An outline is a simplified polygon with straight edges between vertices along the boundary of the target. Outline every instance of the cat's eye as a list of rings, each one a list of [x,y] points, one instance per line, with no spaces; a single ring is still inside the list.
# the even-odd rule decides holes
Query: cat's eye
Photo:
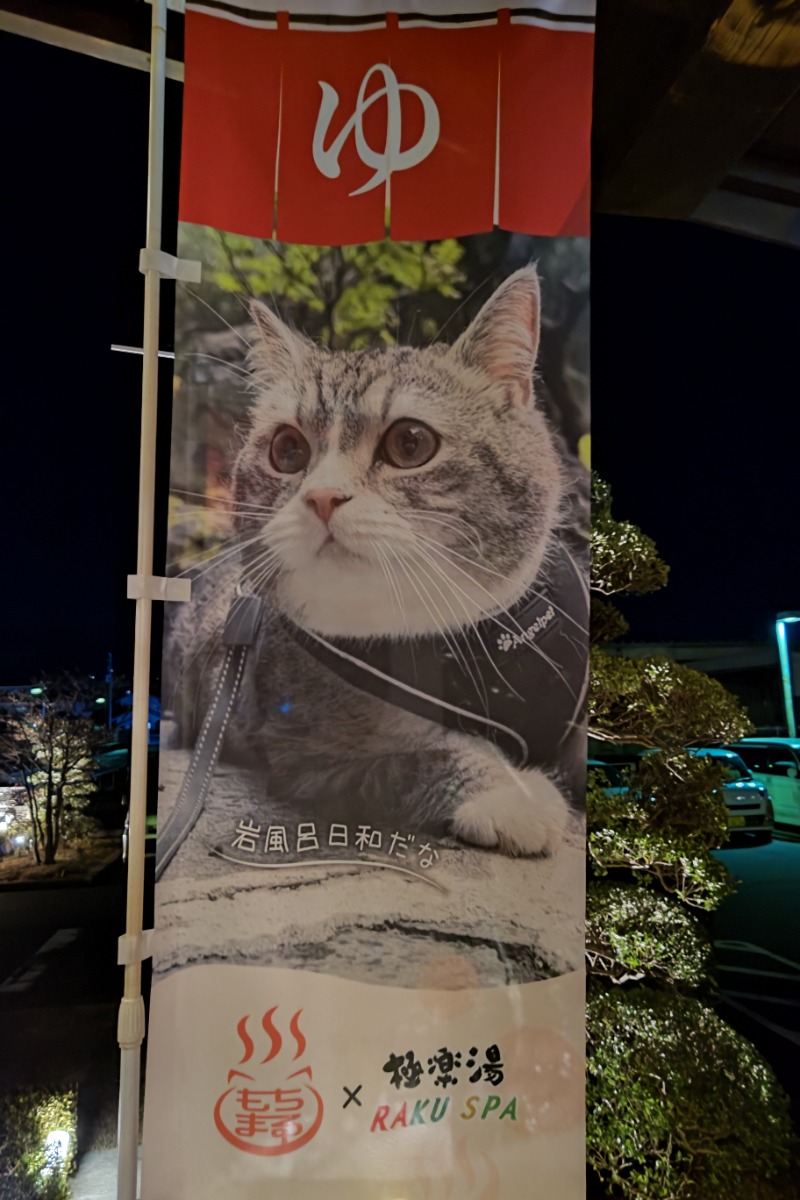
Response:
[[[385,433],[378,450],[378,457],[397,468],[408,469],[422,466],[431,460],[439,449],[440,441],[438,436],[430,427],[419,421],[412,419],[399,419]]]
[[[271,442],[269,453],[270,463],[275,470],[281,473],[290,474],[298,473],[306,468],[310,460],[311,450],[308,442],[301,432],[289,425],[280,425],[276,431]]]

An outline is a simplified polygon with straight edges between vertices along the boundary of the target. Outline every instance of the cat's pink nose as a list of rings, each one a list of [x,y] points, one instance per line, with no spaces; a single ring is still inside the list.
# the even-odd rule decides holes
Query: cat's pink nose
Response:
[[[344,495],[341,491],[334,489],[312,489],[305,494],[305,501],[316,513],[327,526],[336,508],[347,502],[352,497]]]

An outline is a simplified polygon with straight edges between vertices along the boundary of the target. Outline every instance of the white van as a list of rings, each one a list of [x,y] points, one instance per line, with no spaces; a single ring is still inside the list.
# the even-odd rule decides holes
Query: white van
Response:
[[[730,746],[744,761],[754,777],[768,788],[773,803],[775,824],[800,828],[800,738],[750,737]]]

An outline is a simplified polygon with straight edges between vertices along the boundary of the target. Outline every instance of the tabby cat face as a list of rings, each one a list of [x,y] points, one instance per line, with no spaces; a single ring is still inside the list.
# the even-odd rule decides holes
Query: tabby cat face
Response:
[[[257,333],[251,356],[257,398],[245,444],[235,464],[234,485],[238,528],[246,544],[246,587],[270,592],[274,604],[302,626],[327,635],[400,637],[462,628],[515,602],[535,579],[556,520],[561,494],[559,467],[551,436],[533,398],[533,376],[539,332],[539,288],[533,267],[512,275],[494,294],[453,347],[393,348],[331,353],[291,331],[274,313],[256,301],[252,307]]]

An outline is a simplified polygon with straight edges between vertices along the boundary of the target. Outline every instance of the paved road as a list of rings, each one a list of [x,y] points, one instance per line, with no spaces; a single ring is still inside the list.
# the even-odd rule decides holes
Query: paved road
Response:
[[[125,931],[125,873],[121,863],[103,873],[93,885],[19,890],[0,892],[0,1022],[14,1034],[5,1038],[0,1063],[0,1091],[5,1092],[24,1085],[39,1085],[49,1088],[78,1085],[79,1149],[111,1147],[115,1144],[119,1054],[115,1029],[124,973],[116,962],[118,936]]]
[[[124,872],[120,865],[89,886],[0,894],[0,1021],[15,1034],[5,1039],[0,1068],[0,1090],[34,1082],[76,1081],[79,1086],[79,1123],[83,1148],[111,1147],[114,1143],[118,1054],[115,1027],[123,972],[116,964],[116,941],[124,926]],[[792,1095],[800,1115],[800,841],[776,840],[767,847],[719,851],[719,857],[743,883],[714,917],[714,929],[724,998],[722,1015],[760,1048]]]
[[[70,959],[77,954],[81,957],[84,946],[93,947],[88,956],[93,966],[84,983],[86,995],[95,994],[109,963],[115,968],[117,936],[124,931],[124,882],[121,875],[111,884],[53,889],[4,891],[0,897],[0,1012],[7,1008],[16,991],[26,992],[26,1003],[52,1002],[52,988],[32,987],[31,982],[20,988],[21,976],[43,965],[39,955],[44,954],[49,972],[58,964],[61,980],[67,982],[71,994],[80,993],[77,962],[68,964],[65,957],[55,953],[57,947],[71,945]],[[64,930],[72,930],[74,934],[69,943],[65,941]],[[45,950],[54,937],[58,941]]]
[[[0,1014],[11,1009],[52,1006],[57,998],[61,1006],[119,1001],[122,973],[116,964],[117,939],[125,931],[125,869],[120,860],[102,872],[91,885],[0,890]],[[151,898],[144,913],[145,925],[152,924],[152,902]],[[149,886],[145,892],[152,891],[152,860],[148,861]]]
[[[800,1116],[800,840],[775,839],[769,846],[720,851],[717,856],[741,882],[737,893],[725,901],[714,917],[713,929],[717,952],[720,983],[726,1003],[720,1013],[760,1048],[793,1098],[796,1113]]]

